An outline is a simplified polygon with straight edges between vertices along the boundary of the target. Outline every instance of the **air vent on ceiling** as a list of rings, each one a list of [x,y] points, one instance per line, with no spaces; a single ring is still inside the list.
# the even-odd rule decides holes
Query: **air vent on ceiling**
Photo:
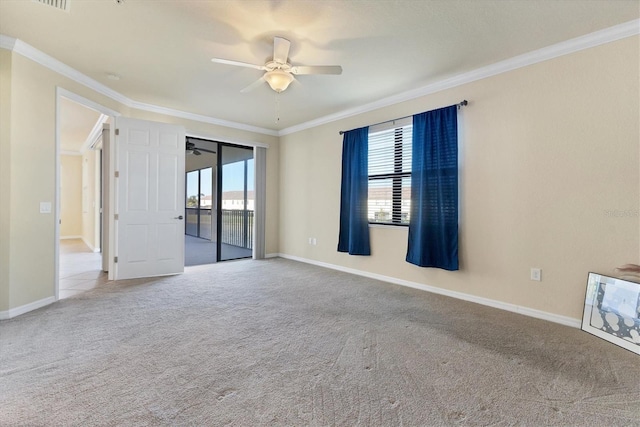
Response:
[[[68,12],[70,8],[70,4],[71,0],[32,0],[35,2],[54,7],[54,8]]]

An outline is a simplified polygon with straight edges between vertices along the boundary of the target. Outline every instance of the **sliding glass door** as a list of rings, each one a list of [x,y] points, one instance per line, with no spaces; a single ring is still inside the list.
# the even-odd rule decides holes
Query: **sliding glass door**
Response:
[[[253,245],[253,227],[255,194],[254,187],[254,169],[253,150],[249,148],[221,145],[219,152],[219,164],[223,165],[218,170],[220,183],[218,187],[220,204],[219,209],[218,228],[219,232],[218,247],[218,257],[219,261],[242,258],[251,257]]]
[[[185,265],[197,265],[235,259],[253,257],[253,241],[255,193],[254,186],[254,149],[219,142],[194,138],[189,138],[186,173],[185,226]]]

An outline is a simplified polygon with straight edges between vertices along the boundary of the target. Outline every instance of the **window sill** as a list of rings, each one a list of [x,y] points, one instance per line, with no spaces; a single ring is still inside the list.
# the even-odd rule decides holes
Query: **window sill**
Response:
[[[386,224],[372,223],[368,223],[369,228],[389,228],[406,229],[408,230],[409,225],[407,224],[397,224],[399,225],[393,224]]]

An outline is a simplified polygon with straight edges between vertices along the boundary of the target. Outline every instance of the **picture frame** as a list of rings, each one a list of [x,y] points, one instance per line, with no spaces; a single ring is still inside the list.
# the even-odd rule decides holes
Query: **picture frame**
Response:
[[[640,283],[630,281],[590,272],[588,277],[584,309],[581,327],[582,330],[615,344],[632,352],[640,355]]]

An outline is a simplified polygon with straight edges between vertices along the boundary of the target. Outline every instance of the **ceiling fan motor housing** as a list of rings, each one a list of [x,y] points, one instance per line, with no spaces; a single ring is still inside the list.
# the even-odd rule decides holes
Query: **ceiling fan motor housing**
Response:
[[[292,66],[288,61],[288,56],[290,48],[290,41],[284,38],[275,36],[274,39],[274,51],[272,60],[263,65],[252,64],[243,62],[218,58],[212,58],[212,61],[223,64],[246,67],[265,71],[265,74],[258,80],[241,91],[243,93],[252,90],[263,82],[266,81],[272,89],[278,93],[283,92],[295,79],[294,75],[323,74],[331,74],[338,75],[342,73],[342,68],[339,66],[312,66],[300,65]]]
[[[270,71],[266,72],[263,77],[267,82],[271,88],[275,91],[279,93],[287,89],[290,84],[294,79],[293,75],[289,72],[285,71],[281,69],[277,69]]]

